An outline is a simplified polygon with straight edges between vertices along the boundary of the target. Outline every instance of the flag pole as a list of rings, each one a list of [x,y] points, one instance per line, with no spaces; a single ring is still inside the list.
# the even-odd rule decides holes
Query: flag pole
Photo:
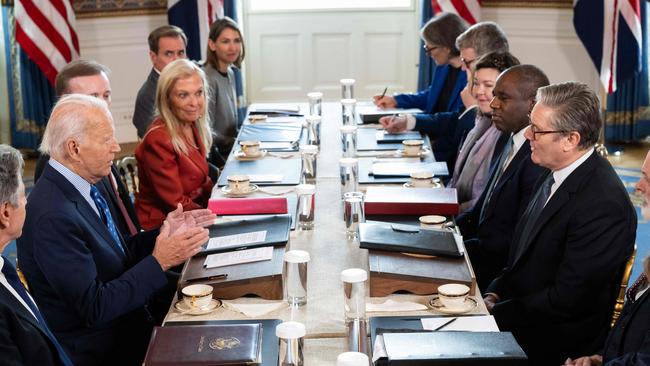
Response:
[[[599,83],[600,88],[601,111],[601,115],[603,123],[599,133],[599,141],[595,146],[595,150],[600,156],[607,157],[608,153],[607,149],[605,145],[605,135],[604,130],[605,132],[607,101],[607,92],[604,87],[602,83]]]

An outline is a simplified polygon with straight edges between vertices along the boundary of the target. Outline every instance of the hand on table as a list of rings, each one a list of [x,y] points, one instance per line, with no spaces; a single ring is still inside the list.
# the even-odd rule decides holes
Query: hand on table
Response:
[[[486,307],[489,313],[492,313],[492,310],[498,300],[497,299],[494,295],[490,294],[488,294],[483,298]]]
[[[379,119],[379,123],[383,126],[386,131],[390,133],[396,133],[401,132],[406,130],[407,124],[407,116],[386,116]]]
[[[389,96],[385,96],[381,97],[380,95],[375,95],[377,96],[373,96],[373,102],[377,107],[384,108],[396,108],[397,104],[394,98],[394,97]]]

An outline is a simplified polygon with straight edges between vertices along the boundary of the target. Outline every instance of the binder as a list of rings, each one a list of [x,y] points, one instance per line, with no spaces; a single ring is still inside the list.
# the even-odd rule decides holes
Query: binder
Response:
[[[456,189],[452,188],[416,188],[394,187],[368,187],[364,205],[366,214],[370,215],[375,214],[406,215],[427,215],[431,214],[446,215],[455,215],[459,213],[459,206],[457,196]]]
[[[289,239],[289,233],[291,225],[291,218],[287,215],[274,215],[269,217],[246,219],[220,223],[213,225],[209,227],[210,234],[210,238],[215,238],[239,234],[261,231],[266,231],[266,236],[264,242],[246,244],[239,246],[232,246],[220,248],[207,249],[207,242],[204,246],[204,249],[197,255],[205,255],[236,250],[248,249],[267,246],[282,246],[286,245]]]
[[[459,250],[453,232],[446,230],[424,230],[416,226],[395,224],[379,222],[381,223],[361,223],[359,226],[359,233],[360,247],[364,249],[382,250],[384,251],[412,253],[453,258],[458,258],[463,256]]]
[[[297,216],[297,195],[293,193],[290,193],[285,196],[280,198],[286,199],[287,213],[285,214],[279,214],[275,213],[267,214],[222,214],[223,217],[227,217],[231,218],[235,220],[248,219],[264,218],[279,215],[286,215],[290,217],[291,221],[291,231],[295,230],[296,226]],[[235,200],[241,200],[239,199],[232,199]]]
[[[248,175],[265,175],[282,174],[282,180],[273,182],[250,182],[259,186],[284,185],[296,185],[300,183],[302,168],[302,162],[300,158],[283,159],[272,157],[266,157],[263,159],[248,161],[241,161],[234,159],[229,160],[218,179],[217,186],[223,186],[228,185],[227,177],[231,175],[245,174]]]
[[[387,143],[402,143],[403,140],[413,140],[411,139],[418,140],[423,139],[422,134],[418,131],[408,131],[397,133],[389,133],[383,130],[378,130],[376,133],[376,139],[378,144]]]
[[[238,137],[238,141],[253,140],[258,140],[264,142],[282,142],[299,143],[302,133],[302,125],[299,121],[298,123],[272,124],[247,124],[242,126],[240,133]]]

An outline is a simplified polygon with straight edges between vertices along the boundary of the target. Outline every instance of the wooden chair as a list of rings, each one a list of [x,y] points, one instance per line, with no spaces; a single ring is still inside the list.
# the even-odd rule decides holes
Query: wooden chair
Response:
[[[137,161],[134,156],[127,156],[117,161],[116,164],[117,169],[120,175],[120,178],[129,191],[133,195],[139,193],[139,188],[138,172]]]
[[[637,247],[635,243],[633,251],[631,255],[628,259],[625,265],[617,298],[615,303],[614,310],[612,316],[612,320],[610,326],[613,327],[620,315],[624,305],[625,299],[626,291],[632,270],[637,251]]]

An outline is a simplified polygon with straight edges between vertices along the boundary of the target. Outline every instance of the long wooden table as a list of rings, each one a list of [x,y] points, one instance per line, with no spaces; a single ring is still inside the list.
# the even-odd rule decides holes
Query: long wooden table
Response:
[[[343,301],[343,286],[340,280],[340,271],[349,268],[360,268],[368,270],[368,251],[360,248],[358,241],[346,239],[345,228],[343,220],[338,161],[341,156],[339,129],[341,125],[340,103],[323,103],[323,112],[320,151],[318,156],[315,204],[315,228],[311,231],[292,231],[288,249],[297,249],[309,251],[311,258],[308,267],[308,297],[307,304],[293,310],[286,306],[257,318],[264,319],[276,318],[284,320],[295,320],[305,324],[307,333],[305,345],[307,365],[334,364],[337,354],[347,351],[346,340],[347,334],[344,320]],[[210,314],[198,316],[182,315],[172,305],[165,322],[234,319],[251,319],[240,313],[223,307]],[[381,303],[389,298],[398,301],[411,301],[426,304],[432,296],[393,295],[384,298],[367,298],[370,302]],[[434,310],[409,312],[384,312],[366,313],[369,316],[422,315],[445,315]],[[479,296],[479,306],[467,314],[488,314],[484,305]],[[263,299],[247,298],[241,300],[250,303],[266,303]],[[291,187],[269,187],[265,190],[283,191]],[[213,197],[222,196],[220,190],[215,188]],[[306,112],[306,105],[301,105],[302,112]],[[229,161],[235,157],[231,154]],[[262,192],[254,194],[263,196]]]

